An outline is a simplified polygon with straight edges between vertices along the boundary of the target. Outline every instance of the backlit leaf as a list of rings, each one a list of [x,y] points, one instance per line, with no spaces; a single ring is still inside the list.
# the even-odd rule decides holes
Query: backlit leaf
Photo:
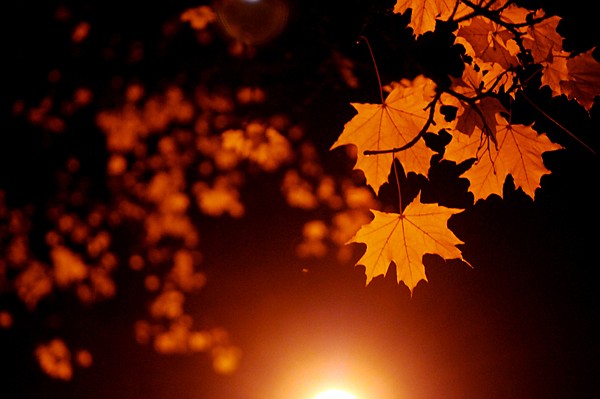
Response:
[[[529,126],[517,124],[512,125],[508,123],[499,121],[496,138],[497,146],[486,135],[473,135],[469,137],[464,135],[456,135],[446,148],[445,158],[452,161],[461,162],[469,157],[476,158],[476,162],[462,175],[470,181],[470,191],[475,195],[475,200],[487,198],[491,194],[502,196],[503,185],[508,175],[512,175],[516,188],[521,188],[529,197],[534,198],[535,191],[540,185],[541,176],[550,172],[544,165],[542,156],[544,152],[557,150],[563,148],[559,145],[552,143],[545,134],[539,134]]]
[[[331,148],[351,144],[357,147],[358,153],[355,168],[363,171],[367,182],[377,193],[381,185],[387,182],[394,156],[388,153],[379,155],[365,155],[364,151],[390,150],[400,148],[407,145],[418,136],[428,120],[430,112],[427,108],[435,95],[435,85],[433,81],[423,76],[419,76],[412,81],[404,80],[394,85],[392,90],[382,104],[351,104],[358,112],[345,126],[343,131]],[[418,174],[427,175],[430,159],[433,153],[425,144],[424,140],[418,140],[408,148],[393,154],[401,163],[406,173],[413,172]]]
[[[482,16],[478,16],[471,19],[468,24],[464,24],[458,29],[457,34],[456,42],[464,46],[469,56],[473,57],[477,61],[490,62],[500,64],[503,68],[508,69],[520,63],[515,55],[518,50],[515,43],[513,34],[505,28]]]
[[[422,259],[424,254],[436,254],[446,259],[462,259],[461,251],[455,246],[462,243],[447,226],[448,219],[453,215],[462,211],[461,209],[448,208],[435,204],[428,204],[420,203],[420,195],[405,208],[402,214],[381,212],[376,210],[371,210],[374,216],[371,222],[362,226],[350,242],[363,243],[367,246],[366,251],[357,263],[366,267],[367,285],[374,277],[385,275],[391,262],[395,264],[398,283],[403,282],[412,293],[415,286],[422,280],[427,281],[424,264]]]
[[[600,95],[600,63],[595,60],[592,54],[593,49],[572,58],[567,59],[567,67],[570,79],[561,81],[561,87],[563,91],[569,99],[574,99],[586,109],[589,111],[594,103],[596,96]]]
[[[409,25],[413,30],[415,36],[419,36],[424,33],[435,30],[436,20],[447,21],[452,15],[456,15],[460,16],[471,10],[461,2],[456,0],[435,0],[431,1],[419,0],[398,0],[395,5],[393,11],[401,14],[410,9],[412,10],[411,17],[411,21]]]

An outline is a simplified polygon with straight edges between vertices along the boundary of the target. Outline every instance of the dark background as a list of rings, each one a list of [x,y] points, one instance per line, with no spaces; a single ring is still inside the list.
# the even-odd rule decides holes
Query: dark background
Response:
[[[318,380],[338,377],[368,386],[373,398],[590,398],[598,396],[599,317],[597,279],[598,157],[537,113],[543,131],[567,149],[543,157],[552,174],[543,177],[534,202],[507,182],[503,200],[495,196],[473,205],[464,185],[451,171],[438,170],[424,190],[431,198],[468,209],[449,221],[449,226],[464,243],[460,250],[473,267],[427,255],[427,282],[418,284],[411,299],[407,288],[396,284],[393,272],[365,287],[363,269],[324,261],[311,263],[307,274],[301,271],[308,265],[294,256],[293,246],[303,221],[311,215],[288,208],[278,194],[275,176],[258,177],[245,195],[249,215],[241,220],[219,219],[208,223],[202,245],[209,282],[198,300],[197,315],[227,328],[244,353],[239,370],[228,377],[213,373],[208,355],[164,356],[134,342],[132,322],[144,315],[147,295],[128,272],[119,273],[119,296],[89,310],[66,298],[48,310],[29,314],[9,295],[0,296],[0,305],[15,312],[15,326],[0,332],[0,398],[296,398]],[[408,18],[381,12],[393,1],[294,1],[289,25],[280,37],[258,49],[253,59],[235,59],[227,55],[225,37],[206,47],[199,46],[188,28],[165,38],[160,28],[196,1],[122,2],[111,1],[21,2],[3,10],[1,91],[0,184],[11,206],[42,205],[53,195],[53,172],[71,155],[82,160],[81,174],[93,181],[98,199],[109,194],[103,184],[106,154],[99,150],[103,137],[93,124],[94,111],[118,103],[110,84],[116,77],[143,82],[150,92],[174,81],[185,87],[201,81],[208,85],[252,83],[265,86],[275,98],[261,112],[283,111],[302,122],[331,170],[348,173],[350,167],[327,151],[353,113],[349,102],[377,102],[379,94],[371,59],[360,35],[369,37],[383,82],[424,72],[434,76],[451,71],[455,54],[444,50],[443,40],[433,37],[415,44],[405,28]],[[47,94],[59,99],[84,84],[94,91],[93,109],[75,115],[65,134],[48,141],[44,132],[10,113],[16,98],[32,106]],[[32,354],[37,341],[59,333],[93,352],[95,362],[90,369],[77,370],[71,382],[53,381],[39,370]],[[586,2],[533,2],[565,17],[561,28],[568,51],[584,51],[598,44],[597,21]],[[550,99],[547,89],[528,93],[596,152],[600,128],[597,103],[587,117],[580,107],[563,99]],[[353,90],[344,85],[330,58],[334,49],[354,60],[362,86]],[[73,22],[58,22],[52,16],[60,3],[72,10],[73,21],[88,20],[93,30],[79,46],[68,39]],[[130,63],[126,57],[133,43],[144,44],[144,59]],[[62,72],[59,83],[48,82],[48,73],[55,68]]]

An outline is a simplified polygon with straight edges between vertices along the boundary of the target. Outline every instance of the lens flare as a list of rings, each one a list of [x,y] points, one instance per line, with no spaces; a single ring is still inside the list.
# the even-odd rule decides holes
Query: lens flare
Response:
[[[248,45],[260,45],[269,42],[277,37],[283,31],[287,24],[290,9],[287,0],[217,0],[214,4],[215,11],[217,15],[217,21],[223,32],[230,38]]]

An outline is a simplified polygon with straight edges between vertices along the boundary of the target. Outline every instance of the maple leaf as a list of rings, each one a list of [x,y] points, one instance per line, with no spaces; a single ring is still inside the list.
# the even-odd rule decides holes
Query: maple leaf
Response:
[[[567,66],[567,57],[556,57],[552,57],[552,61],[540,64],[543,66],[541,79],[541,84],[549,87],[552,91],[552,96],[560,96],[563,92],[561,86],[561,82],[569,79],[569,76]]]
[[[503,88],[505,92],[508,92],[517,76],[513,70],[507,70],[497,63],[487,63],[482,65],[478,65],[479,69],[478,76],[481,83],[482,90],[497,93],[499,93],[501,88]]]
[[[417,37],[424,33],[435,30],[436,20],[446,21],[453,16],[462,16],[470,9],[461,2],[456,0],[434,0],[430,1],[420,0],[398,0],[394,7],[393,12],[401,14],[405,12],[410,8],[412,10],[411,15],[411,21],[408,26],[412,28],[415,36]]]
[[[471,64],[465,64],[462,78],[452,78],[452,89],[456,92],[467,98],[479,98],[471,104],[465,104],[463,100],[454,103],[458,106],[458,117],[454,129],[463,134],[470,136],[476,131],[483,132],[493,138],[496,134],[496,118],[497,114],[508,111],[497,98],[489,96],[480,96],[486,91],[492,89],[494,85],[502,85],[505,78],[501,74],[495,77],[484,74],[481,69],[475,69]],[[447,101],[447,97],[442,98]],[[491,75],[495,75],[494,71]]]
[[[505,69],[509,69],[520,64],[516,56],[519,50],[514,40],[514,35],[505,28],[490,20],[481,16],[477,16],[467,21],[462,23],[457,32],[456,43],[461,44],[465,47],[466,53],[479,63],[491,62],[500,64]]]
[[[589,112],[594,103],[596,96],[600,95],[600,64],[594,58],[592,54],[594,49],[588,51],[580,54],[572,58],[567,59],[567,67],[569,78],[560,82],[562,91],[566,94],[569,99],[574,99]]]
[[[472,106],[463,107],[456,124],[456,131],[469,136],[478,136],[473,132],[481,132],[495,140],[497,128],[496,119],[497,114],[506,110],[497,98],[490,97],[485,97],[475,102],[476,108]]]
[[[503,185],[507,176],[512,175],[516,188],[521,188],[525,194],[534,199],[535,190],[540,186],[541,176],[550,172],[543,164],[542,153],[562,149],[563,147],[550,141],[545,134],[539,134],[529,126],[518,124],[510,124],[500,118],[496,135],[497,145],[494,145],[486,135],[473,135],[469,137],[462,135],[454,136],[451,142],[447,146],[444,157],[449,161],[461,162],[467,159],[476,158],[476,162],[462,175],[470,181],[470,191],[474,194],[475,200],[487,198],[491,194],[502,196]]]
[[[501,1],[497,1],[490,4],[490,9],[496,10],[500,10],[500,17],[502,21],[508,24],[517,25],[524,25],[528,23],[527,18],[529,14],[534,14],[537,12],[532,12],[525,8],[519,6],[515,4],[507,4],[507,1],[499,2]]]
[[[542,71],[541,84],[549,87],[552,91],[553,96],[566,95],[568,99],[575,100],[589,112],[594,103],[595,99],[600,93],[600,64],[594,59],[593,54],[594,48],[584,53],[579,54],[573,57],[569,57],[569,53],[563,52],[555,54],[551,57],[550,61],[540,63],[543,67]]]
[[[386,183],[394,157],[398,159],[404,168],[405,173],[414,172],[418,174],[427,175],[432,152],[418,136],[426,124],[430,115],[428,107],[435,95],[435,82],[423,76],[418,76],[412,81],[405,79],[395,85],[382,104],[351,103],[358,113],[345,125],[342,133],[330,149],[345,145],[355,145],[357,149],[357,159],[354,169],[359,169],[364,172],[367,184],[371,186],[377,193],[382,184]],[[419,139],[403,150],[392,154],[364,155],[364,151],[393,150],[409,145],[414,139]]]
[[[528,27],[527,34],[523,36],[523,43],[524,47],[530,50],[535,63],[551,62],[555,54],[563,53],[562,45],[563,37],[557,33],[557,28],[561,18],[557,16],[553,16],[535,24],[533,24]]]
[[[446,259],[460,259],[464,261],[460,250],[456,246],[462,243],[447,226],[448,219],[453,215],[462,211],[462,209],[449,208],[435,204],[428,204],[420,203],[420,195],[405,208],[402,214],[383,212],[371,209],[374,217],[370,222],[362,226],[348,243],[363,243],[367,245],[366,251],[355,265],[365,265],[367,286],[375,276],[385,275],[391,262],[395,264],[398,283],[402,282],[410,289],[411,295],[416,285],[422,280],[427,281],[424,264],[422,259],[424,254],[436,254]]]

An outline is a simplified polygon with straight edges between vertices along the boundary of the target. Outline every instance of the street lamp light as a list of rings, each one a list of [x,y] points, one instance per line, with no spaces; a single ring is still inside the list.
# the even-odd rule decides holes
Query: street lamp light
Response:
[[[321,392],[314,397],[314,399],[358,399],[356,396],[344,390],[338,389],[329,389]]]

